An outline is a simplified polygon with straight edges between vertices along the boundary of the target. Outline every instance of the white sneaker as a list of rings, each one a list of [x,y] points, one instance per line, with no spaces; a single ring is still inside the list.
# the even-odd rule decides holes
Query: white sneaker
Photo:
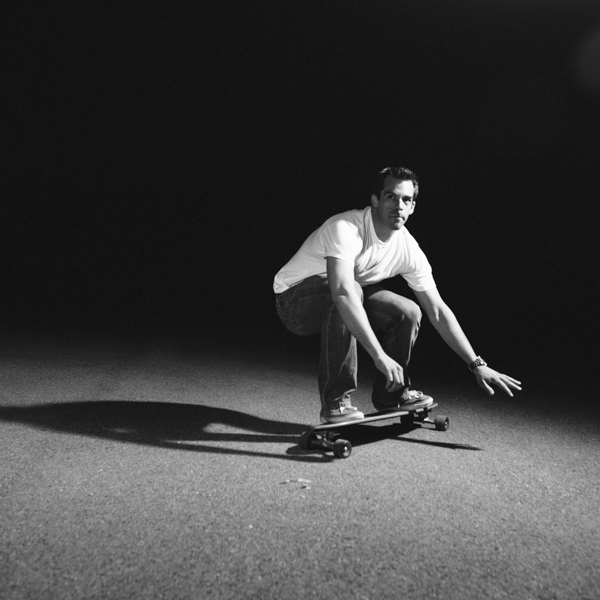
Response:
[[[347,404],[341,404],[337,406],[325,407],[321,410],[320,419],[322,423],[339,423],[364,419],[364,413],[358,410],[357,408]]]
[[[433,402],[433,398],[418,391],[406,389],[397,399],[393,404],[387,404],[372,402],[378,411],[390,410],[388,411],[407,410],[412,410],[418,408],[430,406]]]

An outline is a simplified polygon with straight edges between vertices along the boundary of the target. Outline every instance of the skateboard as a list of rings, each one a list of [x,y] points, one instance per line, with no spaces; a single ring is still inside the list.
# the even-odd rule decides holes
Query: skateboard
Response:
[[[349,441],[340,437],[338,430],[347,427],[351,427],[381,420],[400,418],[400,422],[406,421],[419,426],[426,424],[433,425],[437,431],[446,431],[449,427],[449,418],[439,415],[433,419],[429,417],[430,412],[439,405],[435,403],[424,407],[417,407],[413,409],[380,411],[366,414],[364,418],[356,420],[338,423],[325,423],[313,426],[302,434],[299,441],[299,447],[305,450],[314,449],[321,449],[327,451],[332,451],[337,458],[348,458],[352,451],[352,446]]]

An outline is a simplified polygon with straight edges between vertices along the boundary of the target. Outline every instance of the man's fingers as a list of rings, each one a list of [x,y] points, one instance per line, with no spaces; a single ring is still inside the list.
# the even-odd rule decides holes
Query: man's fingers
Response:
[[[500,381],[502,386],[511,397],[513,395],[508,388],[509,387],[521,391],[522,389],[520,386],[521,382],[510,377],[505,375],[500,375]]]
[[[485,379],[481,379],[479,382],[481,387],[485,390],[488,395],[493,396],[494,392],[493,388],[489,385]]]
[[[494,378],[490,378],[490,382],[502,389],[505,393],[511,397],[515,397],[514,396],[510,388],[521,390],[520,386],[513,382],[512,378],[502,375],[498,376],[500,377]]]
[[[386,386],[386,390],[390,393],[397,391],[402,388],[403,384],[404,385],[402,381],[395,381],[391,381],[390,380]]]
[[[499,374],[500,378],[508,385],[516,389],[521,389],[519,386],[521,385],[521,381],[515,379],[511,377],[504,374]]]
[[[402,388],[404,384],[403,377],[403,372],[400,370],[394,370],[392,369],[389,373],[387,379],[386,389],[390,394]]]
[[[493,390],[490,385],[496,385],[505,392],[509,397],[515,397],[510,388],[520,391],[522,390],[520,381],[501,373],[489,369],[487,372],[481,373],[481,386],[491,395],[493,395]]]

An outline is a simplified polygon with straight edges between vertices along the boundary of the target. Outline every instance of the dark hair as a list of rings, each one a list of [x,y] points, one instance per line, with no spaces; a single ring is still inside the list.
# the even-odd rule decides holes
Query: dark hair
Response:
[[[419,188],[417,175],[412,171],[404,167],[386,167],[380,171],[373,179],[371,185],[371,194],[372,194],[379,198],[385,183],[385,179],[389,176],[401,181],[412,181],[414,188],[414,193],[413,202],[417,197]]]

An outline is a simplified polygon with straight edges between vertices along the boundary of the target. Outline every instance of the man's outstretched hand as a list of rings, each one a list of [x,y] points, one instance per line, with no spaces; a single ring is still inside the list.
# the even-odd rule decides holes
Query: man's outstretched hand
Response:
[[[511,377],[494,370],[487,366],[482,366],[475,369],[474,373],[477,379],[478,383],[491,397],[495,392],[491,386],[496,385],[497,386],[510,396],[513,397],[512,389],[521,391],[521,382]]]

